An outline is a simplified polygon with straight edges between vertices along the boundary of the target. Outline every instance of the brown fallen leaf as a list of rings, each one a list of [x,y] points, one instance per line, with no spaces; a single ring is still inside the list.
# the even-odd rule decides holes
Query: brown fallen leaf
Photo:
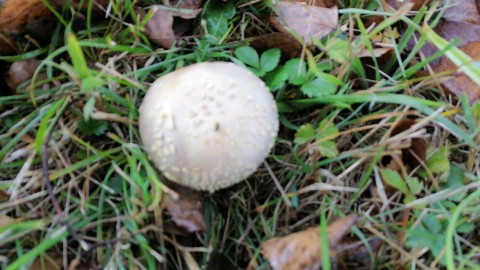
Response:
[[[0,33],[8,33],[19,34],[24,32],[27,27],[32,25],[41,20],[46,19],[48,20],[51,14],[47,7],[39,0],[9,0],[5,2],[0,10]]]
[[[307,4],[319,7],[325,7],[329,8],[331,7],[338,6],[338,0],[296,0],[294,1],[289,1],[291,2],[295,2]]]
[[[373,15],[375,16],[370,16],[364,19],[363,23],[365,28],[368,28],[377,26],[386,19],[382,16],[378,15]]]
[[[148,37],[155,43],[165,49],[169,49],[175,40],[176,36],[173,28],[173,24],[174,20],[173,15],[170,11],[158,7],[154,7],[154,13],[150,20],[147,23],[145,27],[145,32]],[[144,16],[141,15],[142,19]],[[143,14],[145,14],[143,10]]]
[[[321,239],[319,227],[313,227],[305,230],[282,237],[276,237],[268,240],[261,244],[261,251],[264,257],[267,259],[274,270],[288,270],[292,269],[315,270],[319,269],[322,263],[321,252]],[[357,217],[354,213],[347,216],[330,224],[327,229],[328,239],[332,258],[336,256],[335,251],[342,238],[346,235],[352,225],[356,222]]]
[[[338,20],[338,11],[337,7],[327,8],[313,6],[302,3],[278,2],[280,3],[275,4],[276,16],[271,17],[271,21],[275,28],[281,32],[297,35],[303,39],[307,46],[312,46],[312,39],[320,39],[328,34],[333,30],[337,28]]]
[[[480,41],[480,14],[477,5],[480,1],[472,0],[452,0],[450,3],[450,7],[443,13],[443,18],[436,26],[434,30],[438,35],[447,40],[459,39],[459,42],[455,45],[461,46],[473,41]],[[421,49],[422,54],[426,57],[431,56],[439,50],[431,43],[426,43]],[[413,38],[409,40],[407,48],[410,50],[416,45],[416,41],[420,38],[417,33]],[[430,65],[435,65],[439,63],[441,58],[431,62]]]
[[[458,43],[456,43],[457,46],[461,46],[471,42],[480,40],[480,25],[466,22],[458,22],[442,21],[433,29],[437,34],[446,40],[458,39]],[[434,45],[430,43],[426,43],[421,49],[422,54],[426,57],[430,56],[437,52],[438,50]],[[416,39],[411,39],[408,43],[408,50],[412,50],[416,43]],[[429,65],[435,65],[439,63],[442,58],[434,60]]]
[[[289,34],[278,32],[268,34],[256,37],[253,38],[250,43],[251,46],[258,50],[265,51],[272,48],[279,48],[282,52],[290,58],[300,57],[303,48],[302,44]]]
[[[29,59],[27,60],[19,61],[12,63],[6,75],[6,82],[12,91],[14,91],[23,83],[30,80],[33,76],[35,71],[41,62],[37,59]],[[37,78],[37,80],[41,78]]]
[[[450,7],[446,9],[442,16],[446,20],[452,22],[464,22],[480,24],[480,15],[478,11],[477,6],[476,0],[450,0],[449,5]]]
[[[201,11],[200,7],[203,1],[204,0],[176,0],[172,1],[164,0],[162,5],[153,6],[154,14],[147,23],[145,27],[145,33],[152,41],[163,48],[170,49],[174,41],[191,29],[193,20],[198,16]],[[139,16],[141,21],[147,13],[142,8],[137,8],[136,12]]]
[[[174,190],[178,193],[179,197],[177,200],[173,199],[169,194],[165,194],[163,203],[163,207],[171,217],[176,225],[190,233],[203,231],[205,228],[205,222],[203,214],[203,193],[184,187],[177,185],[173,185],[175,186]]]
[[[195,19],[201,11],[200,7],[203,1],[204,0],[176,0],[172,1],[164,1],[164,5],[173,8],[178,9],[178,11],[173,11],[171,12],[173,16],[178,17],[185,19]]]
[[[427,141],[423,138],[417,138],[410,139],[410,147],[402,149],[402,154],[401,158],[402,162],[406,165],[411,169],[414,169],[426,160],[426,156],[428,145]],[[392,130],[391,135],[392,137],[397,135],[407,130],[415,124],[416,124],[416,121],[412,119],[406,118],[398,122]]]
[[[397,10],[399,9],[406,4],[412,3],[413,5],[411,9],[413,11],[418,11],[421,7],[430,3],[432,1],[430,0],[389,0],[388,3],[389,6],[395,10]]]
[[[459,67],[452,62],[446,57],[443,57],[440,61],[438,65],[431,67],[435,73],[446,72],[453,73],[448,79],[442,81],[441,85],[448,94],[452,94],[456,96],[459,96],[464,93],[472,104],[480,99],[480,86],[471,79],[463,72],[461,71]],[[480,61],[480,41],[476,41],[474,42],[470,42],[458,48],[468,55],[475,61]]]
[[[374,48],[373,51],[373,55],[371,54],[369,50],[365,48],[356,55],[361,58],[371,58],[372,56],[376,58],[379,58],[383,56],[388,53],[392,52],[393,50],[393,48]]]
[[[361,266],[367,269],[374,269],[375,266],[371,260],[369,250],[361,241],[357,240],[348,239],[343,241],[339,246],[339,250],[337,254],[337,260],[339,269],[356,269]],[[374,256],[379,250],[381,248],[382,242],[379,238],[373,238],[368,240],[369,249],[373,252]]]
[[[400,138],[390,145],[388,146],[389,150],[400,150],[399,153],[384,156],[380,163],[382,168],[395,171],[402,175],[407,174],[427,160],[426,159],[428,144],[424,137],[410,137],[406,136]],[[391,132],[390,137],[394,137],[411,128],[416,122],[415,120],[407,118],[396,123]],[[396,187],[391,186],[385,181],[382,179],[385,194],[390,195],[397,191]],[[377,186],[373,185],[370,190],[373,198],[379,196]],[[375,209],[375,213],[380,209]]]

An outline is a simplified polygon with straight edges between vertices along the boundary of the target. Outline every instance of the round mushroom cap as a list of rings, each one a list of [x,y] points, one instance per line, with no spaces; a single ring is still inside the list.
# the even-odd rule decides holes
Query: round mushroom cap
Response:
[[[184,67],[159,78],[151,86],[141,104],[139,124],[141,138],[150,158],[160,171],[171,181],[199,190],[215,191],[237,183],[251,175],[257,169],[273,147],[279,126],[277,107],[272,95],[264,82],[248,70],[232,63],[222,62],[206,62]]]

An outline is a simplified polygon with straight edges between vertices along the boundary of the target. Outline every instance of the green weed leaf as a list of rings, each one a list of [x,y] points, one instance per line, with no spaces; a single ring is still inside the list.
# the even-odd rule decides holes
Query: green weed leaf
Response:
[[[323,141],[317,144],[318,148],[318,149],[321,154],[326,157],[331,158],[338,156],[339,152],[337,148],[337,146],[335,142],[333,141],[327,140],[329,141]]]
[[[470,223],[464,223],[460,225],[456,228],[456,231],[459,233],[469,233],[473,231],[476,227],[474,224]]]
[[[87,93],[104,84],[104,82],[101,78],[93,76],[89,76],[81,80],[81,90],[80,88],[81,93]]]
[[[454,162],[450,167],[449,175],[448,176],[445,181],[441,183],[441,187],[444,189],[449,188],[459,188],[465,185],[464,181],[465,177],[465,173],[464,169]],[[461,193],[454,196],[449,197],[449,200],[457,202],[461,201],[467,194],[465,193]]]
[[[328,41],[328,42],[326,46],[327,48],[326,52],[329,57],[330,58],[340,63],[350,62],[351,60],[352,50],[350,42],[345,39],[333,38]]]
[[[90,117],[91,114],[95,105],[95,101],[96,101],[94,96],[92,94],[84,106],[83,109],[83,113],[84,119],[85,121],[89,121]]]
[[[276,48],[274,48],[266,51],[261,55],[260,62],[260,70],[266,73],[271,71],[275,69],[279,63],[281,54],[280,49]]]
[[[312,125],[310,124],[307,124],[300,126],[295,135],[295,139],[294,142],[300,144],[308,142],[314,139],[315,137],[315,131]]]
[[[236,49],[234,53],[237,58],[244,63],[249,66],[254,68],[256,70],[260,70],[260,61],[259,56],[255,49],[249,46],[244,46]]]
[[[302,85],[306,82],[307,78],[307,76],[306,63],[297,58],[295,58],[286,62],[285,66],[284,66],[289,77],[288,79],[291,84],[296,85]]]
[[[289,76],[288,71],[284,66],[280,66],[275,69],[271,72],[265,77],[266,84],[268,85],[270,89],[275,90],[280,88],[284,86]]]
[[[326,95],[331,95],[335,93],[337,88],[337,86],[328,82],[322,80],[318,78],[306,83],[301,86],[301,91],[306,95],[309,97],[320,97]]]
[[[399,173],[395,171],[388,169],[383,169],[380,171],[383,181],[384,181],[389,185],[400,191],[404,194],[408,194],[410,193],[408,188],[405,182]]]
[[[432,214],[428,214],[423,217],[422,222],[431,233],[440,233],[442,229],[442,224],[437,217]]]
[[[436,257],[440,255],[444,247],[445,241],[445,235],[442,233],[433,233],[427,229],[423,225],[419,225],[411,232],[405,243],[408,247],[417,249],[421,249],[427,247],[430,249],[432,254]],[[443,265],[445,265],[445,257],[443,256],[440,262]]]
[[[233,1],[229,1],[224,4],[218,4],[211,2],[204,8],[205,12],[204,17],[205,21],[206,19],[208,32],[207,39],[209,42],[217,44],[223,39],[225,34],[228,33],[229,25],[229,21],[235,16],[236,10]]]
[[[99,136],[105,133],[108,128],[108,121],[90,119],[89,121],[81,121],[79,125],[79,128],[82,133],[88,136]]]
[[[430,156],[429,157],[426,162],[426,165],[429,170],[433,173],[442,173],[447,171],[450,169],[450,165],[449,160],[450,151],[449,147],[444,146],[437,150],[438,149],[429,148],[427,156]],[[436,152],[431,155],[430,154],[436,150]]]
[[[324,137],[329,137],[338,134],[339,131],[337,127],[327,119],[325,119],[321,121],[319,125],[316,129],[316,136],[319,140],[320,139]]]
[[[406,180],[405,178],[408,187],[410,191],[413,195],[417,195],[422,191],[423,187],[423,182],[420,182],[418,178],[416,177],[406,177]]]
[[[71,33],[70,33],[68,34],[67,35],[67,49],[69,54],[72,61],[73,66],[79,77],[82,79],[89,77],[91,74],[86,62],[84,55],[77,39],[75,35]]]

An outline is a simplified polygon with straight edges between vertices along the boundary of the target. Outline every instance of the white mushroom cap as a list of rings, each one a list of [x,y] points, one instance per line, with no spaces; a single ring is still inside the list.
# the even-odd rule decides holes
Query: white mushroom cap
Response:
[[[159,78],[151,86],[143,100],[140,110],[140,134],[145,148],[153,162],[169,180],[199,190],[207,190],[211,192],[237,183],[251,175],[259,166],[268,154],[274,144],[279,125],[276,103],[265,83],[245,68],[226,62],[205,62],[182,68]]]

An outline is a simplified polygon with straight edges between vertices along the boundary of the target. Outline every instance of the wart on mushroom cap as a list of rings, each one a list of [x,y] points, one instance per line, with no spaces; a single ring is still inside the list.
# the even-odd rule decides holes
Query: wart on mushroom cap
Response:
[[[232,63],[222,62],[209,62],[196,64],[174,71],[156,80],[149,89],[140,108],[140,134],[145,148],[153,162],[169,180],[199,190],[207,190],[211,192],[237,183],[251,175],[263,161],[274,144],[278,129],[278,114],[275,102],[265,83],[248,70]]]

